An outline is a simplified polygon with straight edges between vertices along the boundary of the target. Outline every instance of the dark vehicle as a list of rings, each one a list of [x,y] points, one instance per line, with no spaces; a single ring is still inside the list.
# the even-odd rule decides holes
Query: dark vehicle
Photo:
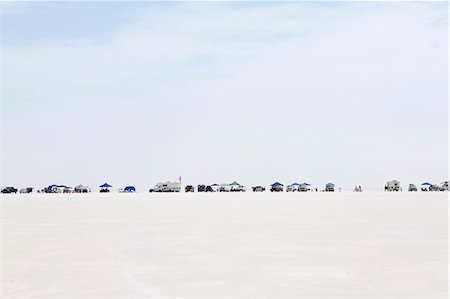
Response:
[[[191,185],[187,185],[185,188],[185,192],[194,192],[194,187]]]
[[[208,186],[210,185],[206,186],[206,188],[205,192],[214,192],[213,188],[211,187],[213,186]]]
[[[270,191],[273,192],[283,192],[284,188],[284,185],[278,182],[277,182],[273,184],[272,183]]]
[[[151,193],[156,192],[163,192],[163,190],[162,189],[158,187],[156,187],[149,189],[150,194]]]
[[[417,187],[413,184],[409,184],[409,186],[408,191],[413,192],[414,192],[418,191]]]
[[[17,189],[13,187],[9,186],[10,187],[6,187],[1,190],[1,193],[9,194],[12,193],[17,193],[18,189]]]
[[[265,187],[261,186],[253,186],[252,188],[253,192],[263,192],[265,191]]]
[[[205,192],[206,190],[206,186],[204,185],[198,185],[197,190],[199,192]]]
[[[132,193],[136,192],[136,188],[133,186],[127,186],[123,189],[123,193]]]
[[[335,190],[335,185],[332,183],[327,183],[325,186],[325,191],[328,192],[334,192]]]

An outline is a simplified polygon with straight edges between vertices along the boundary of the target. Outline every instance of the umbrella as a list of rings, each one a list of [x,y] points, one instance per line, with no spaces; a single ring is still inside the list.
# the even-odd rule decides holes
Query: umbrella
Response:
[[[217,184],[213,184],[210,186],[220,186]]]
[[[102,188],[108,188],[113,187],[107,183],[104,183],[104,184],[99,187]]]

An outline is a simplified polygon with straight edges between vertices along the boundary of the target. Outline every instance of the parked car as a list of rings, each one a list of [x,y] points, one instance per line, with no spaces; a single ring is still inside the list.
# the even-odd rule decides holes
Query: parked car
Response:
[[[72,188],[70,187],[65,186],[64,188],[63,186],[63,193],[72,193]]]
[[[449,191],[449,182],[447,181],[445,181],[441,183],[440,186],[440,191]]]
[[[230,191],[233,192],[245,192],[246,190],[247,189],[243,186],[241,185],[235,186],[236,185],[232,186]]]
[[[185,192],[194,192],[194,186],[190,185],[187,185],[185,188]]]
[[[434,184],[432,185],[430,185],[428,189],[428,191],[440,191],[440,187],[438,185]]]
[[[231,186],[227,185],[223,185],[219,187],[219,192],[230,192],[231,190]]]
[[[409,184],[408,191],[413,192],[414,192],[418,191],[417,187],[413,184]]]
[[[294,192],[295,190],[293,185],[288,185],[286,188],[286,192]]]
[[[303,183],[299,185],[298,190],[300,192],[304,192],[311,191],[310,184],[306,183]]]
[[[121,191],[124,193],[132,193],[136,192],[136,188],[133,186],[127,186]]]
[[[335,185],[332,183],[327,183],[325,186],[325,191],[328,192],[334,192],[335,190]]]
[[[21,193],[30,193],[34,190],[33,189],[32,187],[26,187],[28,188],[24,188],[19,191]]]
[[[9,186],[4,188],[1,191],[1,193],[9,194],[12,193],[17,193],[18,191],[19,190],[11,186]]]
[[[280,183],[277,182],[273,184],[272,183],[270,191],[273,192],[283,192],[284,190],[284,185]]]
[[[252,188],[253,192],[263,192],[265,191],[265,187],[261,186],[253,186]]]
[[[212,186],[208,185],[207,187],[206,185],[206,188],[205,192],[214,192],[214,190]]]
[[[198,185],[197,190],[197,192],[205,192],[206,190],[206,186],[204,185]]]
[[[158,187],[156,187],[149,189],[150,194],[151,193],[156,192],[163,192],[163,190],[162,189]]]

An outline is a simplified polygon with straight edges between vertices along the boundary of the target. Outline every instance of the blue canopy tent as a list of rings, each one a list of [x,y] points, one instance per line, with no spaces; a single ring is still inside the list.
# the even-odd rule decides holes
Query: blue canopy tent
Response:
[[[136,192],[136,188],[133,186],[127,186],[124,188],[124,192]]]
[[[303,182],[303,185],[310,186],[311,184],[305,182],[304,184]]]
[[[433,184],[426,182],[421,184],[423,186],[432,186]]]
[[[271,187],[280,186],[284,186],[284,185],[278,182],[276,182],[272,184]]]
[[[291,185],[293,186],[300,186],[300,184],[296,182]]]
[[[334,188],[335,184],[331,183],[328,183],[324,186],[333,186]]]
[[[240,186],[240,184],[235,181],[231,183],[230,186]]]
[[[111,188],[112,186],[107,183],[102,184],[104,185],[98,186],[101,188]]]
[[[213,184],[210,186],[216,186],[214,187],[219,186],[221,185],[218,184]]]

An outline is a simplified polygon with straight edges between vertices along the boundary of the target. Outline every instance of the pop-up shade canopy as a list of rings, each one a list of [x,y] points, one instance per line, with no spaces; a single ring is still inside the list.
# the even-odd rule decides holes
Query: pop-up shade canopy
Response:
[[[420,184],[424,186],[425,185],[431,186],[433,184],[426,182],[424,183]]]
[[[105,183],[99,187],[104,188],[108,188],[113,187],[107,183]]]
[[[282,186],[284,185],[278,182],[276,182],[271,185],[272,187],[275,186]]]

